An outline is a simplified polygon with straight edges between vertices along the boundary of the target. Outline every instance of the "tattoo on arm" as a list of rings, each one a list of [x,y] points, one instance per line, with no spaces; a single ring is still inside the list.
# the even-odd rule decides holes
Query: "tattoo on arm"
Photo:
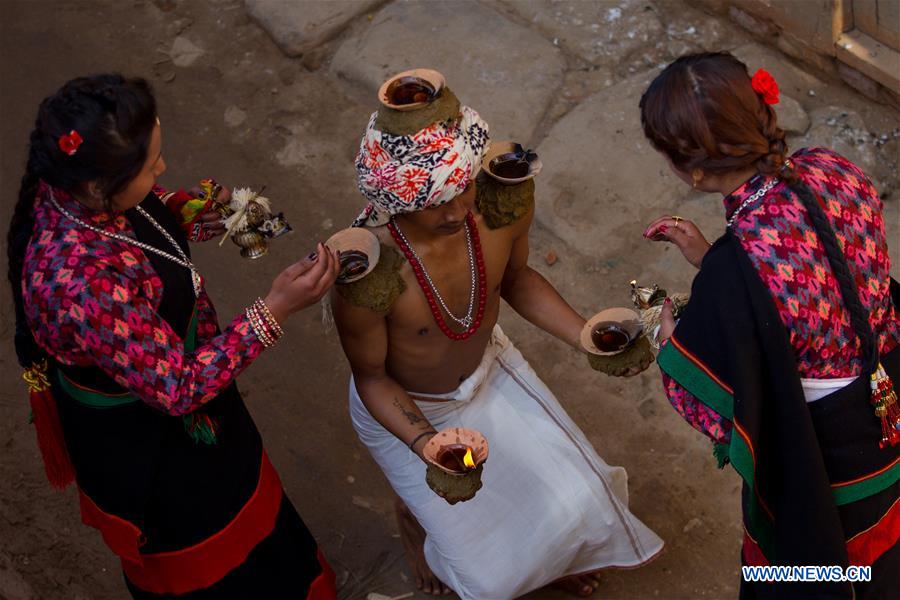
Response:
[[[403,414],[411,425],[415,425],[425,420],[414,412],[403,406],[397,397],[394,397],[393,403]]]

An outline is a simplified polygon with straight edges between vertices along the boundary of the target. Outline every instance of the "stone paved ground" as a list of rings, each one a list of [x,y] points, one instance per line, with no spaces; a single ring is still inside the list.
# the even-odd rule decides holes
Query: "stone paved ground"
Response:
[[[775,75],[788,99],[779,108],[794,146],[829,145],[859,163],[876,181],[884,197],[893,256],[900,256],[897,113],[868,101],[837,82],[821,79],[753,40],[729,22],[705,14],[678,0],[615,0],[591,2],[536,0],[421,2],[394,1],[178,0],[0,0],[0,177],[2,221],[7,223],[22,167],[25,142],[39,100],[71,76],[113,69],[150,78],[158,93],[169,170],[162,182],[178,187],[210,174],[231,185],[264,185],[295,227],[295,234],[276,243],[267,259],[252,263],[237,259],[235,251],[210,245],[195,252],[224,320],[262,292],[279,269],[352,220],[361,204],[351,163],[379,81],[394,71],[417,66],[440,68],[458,95],[488,118],[496,139],[513,138],[538,149],[546,165],[538,181],[538,215],[531,261],[586,315],[604,306],[627,303],[627,282],[632,278],[686,291],[693,274],[675,251],[645,242],[639,235],[650,218],[673,212],[696,220],[713,237],[723,229],[719,198],[692,193],[673,177],[640,136],[636,100],[661,65],[684,52],[730,49],[752,68],[765,67]],[[661,395],[656,368],[628,382],[596,375],[580,358],[507,312],[501,321],[607,461],[629,469],[632,510],[666,539],[668,551],[645,569],[608,572],[599,596],[609,598],[726,598],[736,596],[740,532],[737,476],[714,468],[708,444],[677,417]],[[344,599],[373,591],[398,594],[414,589],[401,556],[386,483],[355,438],[346,413],[347,368],[334,333],[325,332],[314,310],[293,318],[282,346],[264,356],[242,378],[242,388],[288,491],[338,571]],[[124,592],[117,566],[95,533],[79,525],[73,492],[52,493],[43,478],[10,343],[0,347],[0,449],[0,598],[121,598]],[[7,342],[12,334],[11,305],[3,293],[0,326]],[[555,592],[537,591],[530,598],[563,598]],[[543,258],[552,250],[560,260],[550,267]]]

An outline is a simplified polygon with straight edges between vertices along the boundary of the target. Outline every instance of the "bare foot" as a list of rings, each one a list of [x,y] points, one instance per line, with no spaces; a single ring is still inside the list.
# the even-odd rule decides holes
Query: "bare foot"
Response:
[[[568,576],[554,582],[552,586],[574,595],[581,597],[589,597],[599,587],[600,583],[599,571],[585,574]]]
[[[417,588],[425,593],[435,595],[443,595],[450,594],[451,590],[437,578],[428,566],[424,554],[425,532],[401,499],[398,496],[395,500],[395,510],[399,527],[401,540],[403,544],[407,560],[415,576]]]

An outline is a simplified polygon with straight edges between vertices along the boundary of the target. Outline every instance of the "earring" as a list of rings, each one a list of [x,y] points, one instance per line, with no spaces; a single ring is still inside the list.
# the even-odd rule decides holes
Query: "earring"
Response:
[[[698,171],[693,171],[692,176],[693,188],[696,189],[703,178],[702,172],[698,176]]]

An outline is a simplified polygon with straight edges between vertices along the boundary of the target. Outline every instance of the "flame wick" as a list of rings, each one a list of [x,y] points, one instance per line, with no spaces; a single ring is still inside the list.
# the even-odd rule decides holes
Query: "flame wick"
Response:
[[[467,448],[467,450],[463,459],[463,462],[466,468],[474,469],[476,465],[473,459],[472,450],[471,448]]]

